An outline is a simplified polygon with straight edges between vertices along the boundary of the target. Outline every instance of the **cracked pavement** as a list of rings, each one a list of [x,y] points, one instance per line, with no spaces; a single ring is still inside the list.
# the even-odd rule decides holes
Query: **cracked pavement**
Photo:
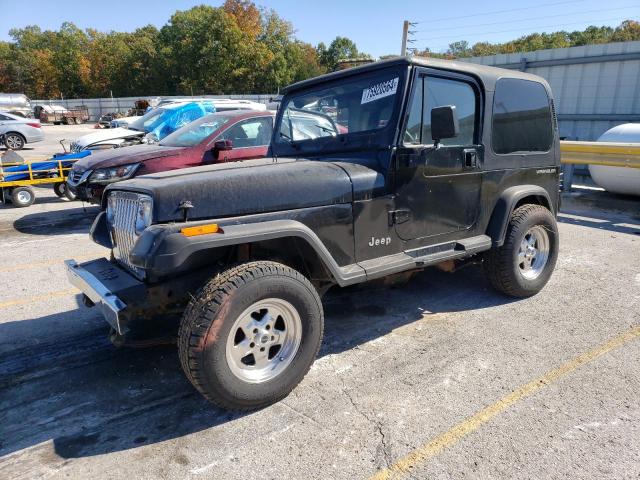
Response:
[[[247,478],[340,479],[368,478],[523,385],[640,323],[640,200],[593,192],[565,195],[560,221],[561,251],[556,271],[545,291],[530,299],[513,301],[492,292],[476,265],[451,273],[427,269],[407,285],[389,289],[371,285],[330,292],[325,300],[325,337],[318,359],[302,383],[284,401],[260,411],[240,415],[213,408],[195,392],[181,371],[174,346],[134,350],[113,348],[106,339],[107,327],[97,311],[81,307],[79,295],[52,295],[68,287],[61,262],[63,258],[100,256],[103,252],[86,237],[95,208],[84,211],[78,203],[64,203],[41,191],[37,196],[45,201],[22,210],[0,207],[0,306],[0,354],[0,479],[77,478],[243,479]],[[640,340],[633,340],[511,406],[425,463],[415,463],[408,478],[534,478],[638,478],[640,474]]]

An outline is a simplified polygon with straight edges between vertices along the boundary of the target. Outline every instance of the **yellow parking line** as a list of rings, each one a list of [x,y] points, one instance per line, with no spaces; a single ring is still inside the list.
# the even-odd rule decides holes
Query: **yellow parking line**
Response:
[[[603,344],[546,373],[540,377],[522,386],[498,401],[459,423],[449,430],[427,443],[419,447],[389,467],[379,471],[372,476],[370,480],[385,480],[400,477],[409,472],[414,468],[439,454],[444,449],[451,446],[489,421],[495,416],[519,401],[556,382],[578,368],[619,347],[640,336],[640,324]]]
[[[27,304],[50,299],[79,293],[78,289],[73,288],[64,290],[52,292],[46,294],[30,297],[10,300],[4,302],[0,302],[0,309],[20,305]]]
[[[72,257],[77,260],[86,260],[90,259],[97,258],[104,256],[104,252],[100,253],[96,253],[91,255],[75,256],[62,257],[55,259],[46,261],[29,263],[15,265],[7,267],[0,267],[0,273],[19,271],[26,269],[32,268],[43,267],[54,265],[63,265],[64,260],[66,260]]]

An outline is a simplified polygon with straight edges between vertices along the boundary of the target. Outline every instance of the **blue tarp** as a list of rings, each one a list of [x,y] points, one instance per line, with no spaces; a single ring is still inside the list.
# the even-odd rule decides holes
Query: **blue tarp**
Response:
[[[216,109],[212,102],[191,102],[176,106],[170,105],[165,107],[161,107],[153,112],[157,112],[156,115],[150,115],[149,120],[145,121],[143,116],[139,122],[143,124],[143,127],[146,132],[155,134],[159,140],[161,140],[178,129],[191,122],[211,113],[215,113]]]

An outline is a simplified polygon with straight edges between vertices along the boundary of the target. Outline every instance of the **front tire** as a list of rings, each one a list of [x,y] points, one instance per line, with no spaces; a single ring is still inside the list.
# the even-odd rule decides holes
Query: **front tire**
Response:
[[[24,146],[26,142],[24,137],[17,133],[9,133],[4,136],[4,143],[7,149],[14,150],[21,150]]]
[[[60,198],[64,198],[65,197],[65,193],[67,189],[67,186],[65,182],[61,182],[59,183],[55,183],[53,186],[54,193]]]
[[[483,265],[485,273],[492,286],[498,291],[510,296],[523,298],[537,294],[546,285],[552,274],[557,260],[559,245],[559,237],[556,220],[551,212],[546,208],[539,205],[527,204],[518,208],[513,212],[508,226],[504,243],[501,247],[495,247],[486,253],[483,260]]]
[[[178,335],[178,347],[181,363],[186,375],[199,392],[209,400],[222,408],[247,411],[272,404],[287,396],[305,376],[314,360],[321,344],[324,318],[320,299],[315,289],[305,277],[295,270],[282,264],[268,261],[257,261],[240,265],[220,273],[201,289],[191,301],[184,313]]]

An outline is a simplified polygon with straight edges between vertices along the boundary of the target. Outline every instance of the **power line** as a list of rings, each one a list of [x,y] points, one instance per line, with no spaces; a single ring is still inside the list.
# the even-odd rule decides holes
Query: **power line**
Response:
[[[533,26],[524,28],[524,30],[538,29],[543,28],[545,29],[550,28],[561,28],[567,25],[572,25],[590,23],[590,20],[583,20],[583,21],[564,23],[561,25],[553,24],[555,25]],[[464,33],[464,37],[475,36],[480,36],[490,34],[502,33],[521,32],[523,27],[516,29],[505,30],[497,31],[488,31],[469,33]],[[598,19],[597,22],[599,23],[613,21],[621,22],[625,20],[638,20],[635,18],[627,17],[623,18],[617,17],[616,18],[604,19]],[[446,35],[444,36],[415,39],[415,41],[427,41],[447,38],[451,38],[451,35]]]
[[[422,23],[465,18],[474,18],[480,16],[484,16],[505,13],[528,10],[534,8],[562,5],[578,3],[583,3],[584,0],[566,0],[568,1],[557,2],[530,6],[511,9],[499,10],[462,16],[444,17],[425,20],[417,21],[412,23],[418,24]]]
[[[489,26],[510,23],[515,23],[524,22],[532,20],[539,20],[549,18],[565,17],[568,14],[564,13],[560,14],[537,17],[533,17],[517,20],[510,20],[480,24],[465,25],[449,27],[445,27],[434,29],[429,29],[428,32],[430,32],[447,30],[448,31],[461,28]],[[599,9],[587,11],[576,12],[572,15],[581,15],[591,13],[596,13],[606,11],[614,11],[640,7],[640,5],[630,5],[625,7],[613,8]],[[427,32],[426,30],[418,30],[416,31],[411,31],[411,34]]]

